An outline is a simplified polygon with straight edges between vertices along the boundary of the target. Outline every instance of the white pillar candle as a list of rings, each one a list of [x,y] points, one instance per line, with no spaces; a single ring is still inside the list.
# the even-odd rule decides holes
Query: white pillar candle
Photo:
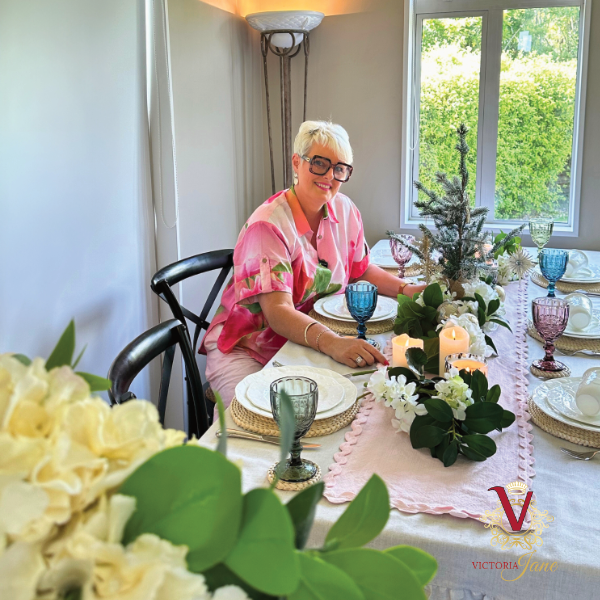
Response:
[[[407,348],[416,347],[424,350],[424,343],[423,339],[411,338],[406,334],[403,334],[392,339],[392,350],[393,348],[392,363],[392,367],[408,367],[406,355]]]
[[[448,355],[446,358],[445,371],[448,371],[448,367],[456,367],[459,371],[464,369],[471,373],[478,370],[482,372],[487,378],[488,370],[487,362],[484,357],[468,354],[464,355],[461,354],[457,355]]]
[[[587,370],[584,374],[576,392],[575,399],[576,405],[583,414],[589,416],[597,416],[600,412],[600,368],[596,367]]]
[[[468,332],[463,328],[459,326],[450,326],[441,330],[439,336],[440,349],[439,350],[439,374],[443,376],[445,372],[445,360],[448,355],[469,352],[470,340]]]

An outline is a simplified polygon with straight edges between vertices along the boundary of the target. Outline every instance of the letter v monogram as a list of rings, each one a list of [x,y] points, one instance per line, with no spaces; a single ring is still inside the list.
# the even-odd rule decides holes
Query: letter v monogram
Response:
[[[504,488],[500,486],[496,486],[488,489],[488,491],[495,491],[498,495],[513,532],[517,532],[520,531],[533,493],[530,491],[528,492],[518,520],[517,519],[513,507],[510,502]]]

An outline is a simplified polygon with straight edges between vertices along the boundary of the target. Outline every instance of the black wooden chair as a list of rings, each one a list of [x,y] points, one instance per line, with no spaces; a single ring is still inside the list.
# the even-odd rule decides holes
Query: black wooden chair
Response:
[[[164,352],[158,407],[160,422],[164,425],[167,397],[175,349],[180,346],[186,370],[188,434],[200,437],[208,428],[209,422],[202,383],[196,360],[191,348],[186,327],[182,322],[176,319],[171,319],[152,328],[139,336],[124,348],[114,360],[108,372],[108,379],[113,383],[108,393],[112,404],[120,404],[136,397],[128,388],[143,368],[152,360]]]
[[[165,267],[158,271],[151,280],[151,289],[168,304],[174,317],[187,325],[186,318],[195,325],[193,337],[189,336],[193,355],[196,355],[200,334],[202,330],[206,331],[210,324],[207,318],[220,291],[233,265],[233,249],[224,249],[204,253],[183,259]],[[196,314],[179,303],[172,289],[174,285],[190,277],[220,269],[221,270],[214,284],[200,313]],[[203,389],[204,397],[207,403],[208,422],[212,424],[214,412],[214,395],[207,381]]]
[[[195,355],[200,334],[202,330],[207,330],[210,324],[207,320],[208,315],[220,290],[233,266],[233,249],[225,249],[200,254],[183,259],[165,267],[158,271],[151,280],[151,289],[169,305],[174,317],[184,323],[189,319],[195,326],[193,338],[190,338],[192,349]],[[185,307],[181,306],[171,288],[178,283],[193,276],[212,271],[221,269],[221,270],[200,313],[196,314]]]

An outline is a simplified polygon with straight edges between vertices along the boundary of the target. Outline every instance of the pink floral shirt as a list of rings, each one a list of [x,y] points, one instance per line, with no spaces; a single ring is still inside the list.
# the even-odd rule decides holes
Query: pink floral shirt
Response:
[[[266,364],[287,340],[271,329],[256,298],[258,294],[277,291],[291,294],[297,310],[308,314],[316,300],[326,295],[343,293],[350,280],[360,278],[369,265],[369,251],[364,239],[363,225],[360,213],[350,199],[341,193],[323,207],[323,214],[317,234],[317,250],[311,243],[313,233],[296,197],[283,191],[272,196],[255,211],[243,227],[235,247],[233,275],[223,292],[221,303],[209,328],[200,352],[206,353],[205,345],[217,344],[218,349],[226,355],[237,345],[262,364]]]

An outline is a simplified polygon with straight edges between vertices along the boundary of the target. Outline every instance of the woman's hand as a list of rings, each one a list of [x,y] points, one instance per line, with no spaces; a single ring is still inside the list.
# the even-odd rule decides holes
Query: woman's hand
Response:
[[[371,366],[375,363],[380,363],[388,366],[388,362],[381,352],[364,340],[353,338],[346,338],[340,337],[334,333],[325,332],[321,337],[319,345],[323,352],[331,357],[338,362],[353,368]]]
[[[413,284],[408,283],[404,287],[402,291],[403,294],[410,298],[414,297],[414,294],[422,292],[427,286],[427,283]]]

